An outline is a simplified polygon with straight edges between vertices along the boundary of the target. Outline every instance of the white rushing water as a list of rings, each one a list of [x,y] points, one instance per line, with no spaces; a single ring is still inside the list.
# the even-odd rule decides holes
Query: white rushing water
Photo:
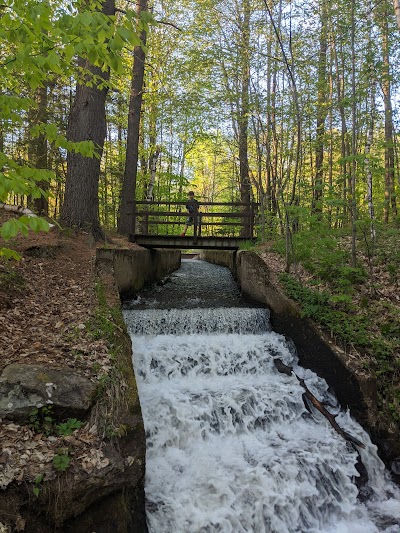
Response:
[[[268,310],[258,308],[245,308],[238,297],[238,306],[195,309],[166,308],[163,289],[158,289],[148,299],[154,307],[154,297],[162,309],[145,309],[146,296],[142,299],[143,309],[125,310],[125,318],[132,336],[135,369],[147,437],[146,492],[148,525],[150,533],[260,533],[264,532],[279,533],[309,532],[318,533],[400,533],[400,491],[391,482],[367,434],[337,403],[324,381],[311,371],[299,367],[293,346],[284,337],[270,331]],[[359,453],[370,478],[362,491],[365,502],[360,501],[359,492],[354,482],[359,475],[356,469],[357,451],[336,433],[320,413],[307,410],[303,401],[304,390],[294,375],[288,376],[277,371],[273,360],[277,358],[291,366],[316,397],[330,404],[329,411],[337,413],[338,424],[366,445]],[[204,290],[209,291],[231,275],[228,271],[207,266],[216,274],[208,272]],[[178,272],[171,282],[178,291],[193,269],[206,267],[191,265]],[[197,287],[197,295],[201,306],[203,288]]]

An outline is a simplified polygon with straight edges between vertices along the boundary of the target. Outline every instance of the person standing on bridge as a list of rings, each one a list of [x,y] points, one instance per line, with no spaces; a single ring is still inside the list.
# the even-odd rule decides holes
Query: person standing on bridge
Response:
[[[181,233],[181,237],[185,236],[189,226],[194,225],[194,235],[196,236],[197,232],[198,220],[199,207],[199,203],[194,197],[194,192],[189,190],[188,195],[188,201],[186,207],[189,216],[187,217],[183,232]]]

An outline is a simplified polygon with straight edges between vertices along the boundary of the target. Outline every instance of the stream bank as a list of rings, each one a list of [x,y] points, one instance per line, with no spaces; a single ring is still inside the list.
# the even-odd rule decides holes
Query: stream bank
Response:
[[[19,281],[1,285],[0,318],[6,328],[0,336],[1,360],[1,385],[6,393],[19,400],[17,413],[7,401],[0,425],[2,448],[0,455],[0,530],[5,532],[22,531],[29,533],[110,533],[145,533],[147,529],[144,508],[145,437],[132,362],[131,343],[122,318],[120,293],[138,291],[145,285],[161,279],[180,266],[180,252],[150,251],[136,247],[96,249],[95,243],[83,231],[70,234],[56,231],[22,239],[17,249],[25,258],[8,271],[0,272],[7,280]],[[79,387],[82,383],[86,386],[85,401],[78,411],[73,399],[81,396]],[[40,405],[52,405],[45,421],[40,412]],[[69,430],[59,429],[60,423],[66,421],[66,425],[77,419]],[[21,404],[25,413],[38,409],[34,417],[22,416]],[[39,386],[33,390],[31,385],[35,380]],[[62,395],[52,393],[63,389]]]

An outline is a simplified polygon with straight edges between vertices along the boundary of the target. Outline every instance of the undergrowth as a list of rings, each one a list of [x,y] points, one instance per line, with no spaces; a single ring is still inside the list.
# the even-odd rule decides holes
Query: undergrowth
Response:
[[[21,273],[17,269],[13,268],[4,262],[0,261],[0,291],[8,292],[23,292],[26,286],[26,283]]]
[[[287,274],[281,274],[280,281],[287,295],[299,303],[303,316],[312,319],[335,338],[336,342],[346,349],[354,348],[361,356],[364,369],[376,376],[380,389],[380,407],[389,411],[396,422],[400,421],[400,315],[398,301],[391,293],[397,289],[400,282],[400,240],[398,228],[377,227],[377,239],[372,243],[369,234],[360,227],[358,245],[358,263],[356,267],[351,267],[350,238],[343,230],[321,228],[295,234],[293,250],[295,262],[301,265],[309,275],[302,278]],[[275,251],[284,253],[284,243],[281,239],[274,244]]]
[[[92,338],[105,340],[106,342],[112,365],[109,371],[100,375],[98,388],[96,405],[92,413],[93,422],[97,425],[103,438],[120,437],[126,434],[129,428],[125,421],[138,404],[138,394],[132,366],[130,359],[130,352],[129,338],[126,332],[120,306],[111,307],[108,303],[103,284],[99,280],[96,285],[96,292],[98,304],[93,316],[87,325],[87,329]]]

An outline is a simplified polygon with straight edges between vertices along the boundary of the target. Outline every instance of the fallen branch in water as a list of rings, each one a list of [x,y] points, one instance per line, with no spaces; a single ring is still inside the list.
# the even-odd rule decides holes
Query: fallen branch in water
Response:
[[[301,386],[305,389],[305,393],[303,395],[303,400],[308,411],[310,412],[310,409],[306,402],[305,398],[307,398],[311,403],[329,422],[334,429],[338,433],[347,441],[352,443],[352,444],[361,448],[365,448],[365,445],[360,441],[344,430],[339,426],[335,419],[337,415],[331,414],[315,396],[311,392],[306,385],[303,379],[299,378],[290,366],[284,364],[281,359],[278,358],[274,360],[275,366],[279,372],[290,376],[293,374],[298,380]]]

